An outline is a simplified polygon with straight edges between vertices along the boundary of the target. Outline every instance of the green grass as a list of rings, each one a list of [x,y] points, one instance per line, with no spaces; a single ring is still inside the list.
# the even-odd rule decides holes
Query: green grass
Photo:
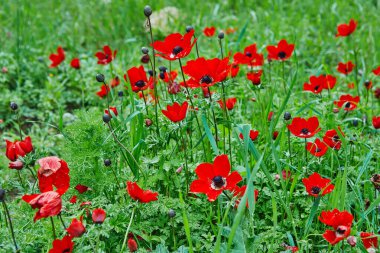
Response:
[[[380,173],[378,132],[371,125],[372,116],[380,114],[379,100],[370,94],[367,102],[364,80],[371,79],[375,90],[379,86],[380,78],[373,75],[370,70],[380,65],[379,0],[345,1],[316,0],[274,1],[159,1],[149,2],[116,0],[90,1],[52,1],[0,0],[0,68],[7,67],[8,73],[0,73],[0,129],[2,139],[18,139],[16,117],[8,107],[13,100],[19,104],[23,133],[32,136],[35,152],[26,158],[31,163],[44,156],[56,155],[69,163],[72,188],[63,196],[64,204],[62,215],[67,226],[73,217],[87,214],[79,205],[83,201],[92,201],[91,209],[101,207],[107,211],[107,220],[100,226],[95,226],[89,216],[84,219],[87,231],[83,237],[75,239],[75,252],[120,252],[126,230],[143,238],[139,242],[139,253],[151,249],[157,252],[280,252],[285,250],[282,244],[297,245],[302,252],[359,252],[364,248],[358,236],[358,247],[352,248],[346,243],[343,251],[340,243],[333,248],[321,236],[327,227],[316,219],[322,210],[345,209],[355,215],[351,234],[357,236],[362,231],[379,232],[379,197],[370,181],[371,174]],[[189,113],[181,128],[169,122],[160,111],[174,99],[182,102],[186,97],[182,94],[172,97],[164,94],[159,85],[159,115],[160,137],[155,134],[155,126],[145,127],[145,118],[155,119],[153,103],[148,105],[150,115],[146,115],[143,101],[123,87],[129,87],[122,77],[130,67],[140,65],[141,47],[150,45],[149,35],[144,25],[143,7],[150,3],[154,13],[166,7],[175,7],[179,13],[165,25],[153,26],[154,38],[158,40],[173,32],[184,33],[187,25],[195,26],[201,56],[208,58],[221,57],[217,37],[207,38],[201,34],[204,27],[215,26],[217,31],[235,27],[236,32],[226,36],[223,42],[224,54],[240,52],[248,45],[256,42],[259,52],[266,54],[265,47],[284,38],[296,45],[296,51],[286,63],[284,81],[281,63],[264,64],[263,89],[257,89],[244,77],[247,70],[243,65],[238,78],[224,82],[228,97],[236,97],[238,101],[227,122],[217,103],[212,105],[217,117],[220,141],[214,140],[215,130],[208,101],[199,89],[192,91],[200,97],[194,101],[200,109],[198,118],[203,136],[199,135],[196,124]],[[217,154],[230,153],[232,168],[240,172],[246,182],[253,182],[243,198],[250,202],[247,210],[243,204],[234,209],[234,202],[223,196],[211,204],[201,193],[197,198],[187,195],[184,172],[176,174],[177,167],[184,166],[184,141],[178,136],[192,126],[195,135],[186,138],[189,171],[192,181],[196,177],[194,171],[198,164],[212,161]],[[22,195],[32,193],[33,180],[25,168],[21,173],[25,188],[20,183],[16,171],[8,169],[7,159],[3,154],[0,158],[0,186],[7,191],[7,202],[12,218],[18,244],[23,252],[48,252],[52,244],[51,224],[48,218],[33,223],[34,210],[20,199]],[[289,158],[287,128],[282,116],[287,110],[295,117],[318,116],[322,130],[317,136],[321,138],[326,130],[341,127],[344,135],[341,151],[329,151],[320,160],[308,154],[308,164],[304,158],[304,142],[291,135],[292,163]],[[131,153],[124,157],[119,146],[101,119],[106,103],[95,95],[100,86],[95,79],[96,73],[103,73],[109,81],[112,69],[108,66],[97,65],[94,54],[107,44],[119,52],[112,64],[113,70],[123,81],[112,93],[112,103],[124,111],[112,123],[118,138]],[[307,195],[301,180],[315,171],[332,180],[336,187],[331,194],[321,197],[319,205],[313,205],[315,199]],[[135,205],[124,189],[126,180],[137,180],[143,188],[159,192],[159,201],[137,205],[130,228],[128,225]],[[337,77],[337,84],[330,94],[323,92],[322,98],[303,91],[303,83],[307,82],[310,75],[331,74]],[[357,109],[345,116],[343,112],[333,113],[333,101],[343,94],[358,94],[362,97]],[[353,48],[357,49],[357,64],[360,71],[356,90],[347,89],[347,82],[355,82],[354,73],[345,78],[336,72],[337,62],[355,60]],[[0,207],[0,252],[12,252],[13,246],[3,211]],[[336,25],[348,22],[350,18],[358,19],[358,29],[349,38],[335,38]],[[49,55],[62,45],[66,52],[66,61],[57,69],[49,69]],[[237,135],[248,136],[249,129],[260,130],[258,141],[242,142]],[[75,57],[81,58],[81,72],[69,68],[70,60]],[[292,171],[293,180],[274,180],[285,169]],[[90,186],[92,190],[81,195],[73,189],[79,183]],[[222,95],[222,88],[220,84],[211,87],[217,101]],[[65,232],[58,219],[54,217],[58,237],[62,238]],[[78,203],[73,205],[67,202],[74,194],[78,195]],[[103,159],[112,159],[111,169],[103,166]],[[176,218],[170,219],[167,214],[169,208],[176,211]],[[158,58],[156,66],[169,66],[168,62]],[[256,203],[253,199],[253,189],[261,191]],[[231,150],[222,141],[231,135]],[[117,99],[117,90],[125,93],[123,100]],[[267,116],[270,111],[274,112],[273,120],[268,123]],[[183,62],[196,57],[195,49]],[[278,139],[272,140],[272,132],[279,131]],[[170,67],[179,71],[178,62],[173,62]],[[84,92],[85,108],[82,107],[82,88]],[[0,148],[5,152],[5,140]],[[283,90],[283,81],[289,87]],[[353,120],[360,122],[354,127]]]

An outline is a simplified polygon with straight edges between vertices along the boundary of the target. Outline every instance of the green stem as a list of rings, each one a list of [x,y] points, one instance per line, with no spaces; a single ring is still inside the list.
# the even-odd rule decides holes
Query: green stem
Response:
[[[133,209],[131,217],[126,231],[123,242],[122,247],[120,253],[123,253],[124,249],[125,248],[128,236],[128,235],[130,228],[131,225],[133,220],[136,206]]]
[[[6,219],[7,217],[8,222],[11,232],[12,239],[15,247],[15,251],[17,252],[19,251],[15,238],[13,227],[12,221],[10,216],[9,211],[5,202],[4,200],[3,202],[3,206],[5,213]]]
[[[50,218],[52,229],[53,239],[54,239],[58,238],[56,236],[55,227],[53,219],[54,218],[50,216]]]

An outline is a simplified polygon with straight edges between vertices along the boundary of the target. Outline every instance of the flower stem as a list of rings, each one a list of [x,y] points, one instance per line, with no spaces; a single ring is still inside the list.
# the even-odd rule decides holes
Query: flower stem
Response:
[[[145,95],[143,90],[141,90],[144,102],[147,115],[148,117],[149,114],[147,104]]]
[[[56,235],[54,221],[53,222],[53,217],[50,216],[50,219],[52,227],[53,239],[56,239],[57,238]]]
[[[67,229],[67,228],[63,220],[61,213],[60,212],[58,216],[65,230]]]
[[[305,148],[305,154],[306,168],[306,172],[307,170],[308,161],[307,152],[307,138],[304,138]]]
[[[19,252],[19,251],[15,238],[13,227],[12,221],[10,216],[9,211],[5,202],[4,200],[3,202],[3,206],[5,213],[5,215],[8,220],[9,225],[11,232],[12,239],[15,247],[15,251],[18,252]]]
[[[123,242],[122,247],[120,252],[122,252],[120,253],[124,252],[124,248],[125,248],[128,236],[128,235],[130,228],[131,225],[134,217],[135,209],[137,207],[134,207],[132,211],[132,214],[127,228]]]
[[[179,122],[179,126],[180,134],[182,138],[184,146],[184,151],[185,165],[185,169],[186,185],[186,193],[190,192],[189,191],[189,173],[188,169],[187,154],[187,145],[185,133],[180,133],[182,132],[182,128]]]
[[[291,151],[290,138],[290,131],[288,128],[288,146],[290,161],[291,166],[292,164],[292,155]]]
[[[285,77],[285,61],[282,61],[282,72],[283,84],[285,91],[286,93],[287,91]]]
[[[212,112],[214,124],[215,130],[215,141],[218,142],[218,132],[217,121],[215,115],[214,109],[212,105],[213,104],[212,95],[210,89],[210,87],[206,87],[208,88],[209,97],[210,101],[210,105]]]

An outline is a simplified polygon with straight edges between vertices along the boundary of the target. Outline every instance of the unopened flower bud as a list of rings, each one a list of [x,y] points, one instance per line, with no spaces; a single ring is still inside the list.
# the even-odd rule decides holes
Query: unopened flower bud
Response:
[[[96,80],[100,83],[104,83],[105,79],[104,75],[102,74],[97,74],[96,76]]]
[[[123,97],[123,91],[119,91],[118,93],[118,97]]]
[[[15,111],[19,108],[18,107],[17,103],[13,102],[10,103],[10,108],[14,111]]]
[[[103,120],[105,123],[109,123],[111,119],[111,116],[108,114],[104,114],[103,116]]]
[[[181,165],[176,171],[176,173],[181,173],[182,169],[183,169]]]
[[[143,54],[148,54],[149,53],[149,49],[147,47],[143,47],[142,46],[141,51]]]
[[[193,26],[189,26],[191,25],[187,26],[186,27],[186,31],[187,33],[193,30],[194,30]]]
[[[171,218],[175,217],[176,216],[176,212],[172,209],[171,208],[168,212],[168,216]]]
[[[225,35],[224,32],[220,31],[222,32],[219,32],[218,37],[219,39],[223,39]]]
[[[104,161],[104,165],[108,167],[112,164],[111,160],[109,159],[105,159]]]
[[[144,14],[147,18],[148,17],[152,14],[152,8],[148,5],[147,4],[144,8]]]
[[[284,120],[288,121],[289,120],[293,117],[291,116],[290,112],[285,112],[284,115]]]
[[[12,169],[20,170],[22,169],[24,165],[22,161],[18,160],[14,161],[9,163],[9,168]]]
[[[4,202],[5,200],[5,190],[1,188],[0,189],[0,202]]]
[[[141,62],[145,64],[149,63],[150,59],[150,56],[148,54],[144,54],[141,58]]]
[[[145,125],[146,127],[150,127],[153,123],[154,122],[150,119],[149,118],[145,119]]]
[[[357,240],[355,236],[350,236],[347,238],[347,242],[350,246],[355,247],[357,242]]]

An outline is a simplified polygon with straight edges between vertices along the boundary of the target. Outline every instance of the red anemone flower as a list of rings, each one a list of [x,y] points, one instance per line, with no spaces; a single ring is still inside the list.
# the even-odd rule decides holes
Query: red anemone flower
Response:
[[[174,81],[178,74],[177,71],[171,71],[170,74],[170,76],[168,72],[164,72],[164,78],[162,80],[166,83],[170,83],[174,82]]]
[[[138,92],[146,89],[149,87],[149,83],[147,78],[146,73],[143,66],[139,66],[141,67],[134,67],[130,68],[127,72],[128,78],[130,82],[131,86],[133,92]],[[127,80],[127,76],[125,75],[124,74],[124,79]]]
[[[322,129],[320,128],[319,127],[319,123],[318,118],[314,116],[308,119],[301,118],[299,117],[293,118],[292,122],[287,127],[293,135],[294,135],[301,138],[308,138],[312,137]]]
[[[344,95],[340,96],[339,100],[335,101],[334,100],[334,104],[338,106],[339,108],[343,108],[346,111],[351,111],[355,109],[360,100],[360,98],[359,96],[353,97],[351,95],[347,94],[348,95]]]
[[[162,110],[162,113],[170,120],[175,123],[178,122],[182,121],[186,116],[188,107],[188,103],[186,100],[181,106],[178,102],[174,102],[173,105],[168,105],[166,110]]]
[[[57,188],[57,192],[61,195],[65,193],[68,189],[70,185],[69,169],[66,162],[57,157],[51,156],[53,157],[46,157],[38,160],[40,167],[38,171],[39,188],[41,192],[54,191],[53,186]]]
[[[80,60],[77,58],[75,58],[71,61],[70,66],[75,69],[80,69]]]
[[[314,143],[310,142],[307,143],[306,149],[313,155],[317,157],[319,157],[324,156],[328,149],[328,146],[323,142],[319,139],[317,138]]]
[[[319,173],[314,172],[309,178],[305,178],[301,180],[306,188],[306,190],[310,196],[318,197],[319,196],[323,196],[327,194],[332,192],[334,188],[334,184],[331,184],[331,180],[326,178],[322,178]]]
[[[375,129],[379,129],[380,127],[380,116],[373,116],[372,121],[373,126]]]
[[[321,93],[324,88],[328,87],[332,88],[331,87],[336,84],[331,85],[332,83],[327,86],[326,81],[326,76],[322,75],[318,76],[311,76],[309,79],[309,83],[304,83],[303,90],[305,91],[309,91],[315,94],[317,94]]]
[[[90,189],[90,188],[86,186],[81,184],[77,184],[75,187],[76,190],[81,194],[82,194]]]
[[[13,142],[6,140],[6,155],[8,159],[12,161],[16,161],[18,157],[23,157],[29,153],[33,150],[33,147],[32,142],[30,136],[27,136],[24,140],[18,141],[17,140]]]
[[[92,213],[92,219],[95,224],[102,224],[104,221],[106,217],[106,212],[101,208],[96,208],[98,209],[94,209]]]
[[[171,61],[186,57],[191,51],[196,41],[195,37],[192,41],[192,39],[194,34],[194,30],[192,30],[184,35],[178,33],[174,33],[169,35],[162,41],[156,41],[150,45],[155,49],[155,50],[159,52],[157,55],[158,56]]]
[[[233,190],[233,194],[234,196],[239,198],[240,199],[236,201],[236,205],[237,207],[240,203],[240,200],[244,195],[247,188],[247,185],[242,185],[244,186],[240,187],[236,185],[234,189]],[[259,194],[259,190],[255,189],[254,192],[254,199],[256,203]],[[248,198],[246,202],[246,206],[248,209]]]
[[[255,141],[257,138],[259,134],[259,131],[254,130],[250,130],[249,135],[250,139],[253,141]],[[242,133],[240,133],[239,138],[243,140],[244,137]]]
[[[251,81],[253,85],[260,85],[261,83],[261,76],[263,72],[264,71],[260,70],[256,72],[251,72],[247,73],[247,79]]]
[[[232,78],[236,77],[240,69],[239,65],[237,63],[233,63],[231,66],[230,71],[230,75]]]
[[[294,44],[288,44],[288,42],[284,39],[282,39],[278,44],[277,46],[271,45],[267,46],[268,55],[268,59],[273,60],[277,60],[282,61],[286,60],[291,57],[292,54],[294,50],[295,46]]]
[[[203,31],[204,35],[208,37],[210,37],[214,36],[216,29],[215,27],[205,27]]]
[[[190,186],[190,191],[194,193],[202,193],[207,195],[209,201],[215,201],[220,194],[225,190],[233,191],[236,186],[242,179],[241,175],[236,171],[230,173],[231,168],[228,157],[227,155],[218,155],[214,160],[214,164],[208,163],[203,163],[197,166],[194,172],[198,175],[198,179],[193,181]]]
[[[335,85],[337,80],[336,77],[335,77],[331,75],[327,75],[326,74],[325,79],[323,86],[324,89],[333,89]]]
[[[380,76],[380,66],[376,67],[378,68],[372,70],[373,74],[377,75],[375,76]]]
[[[364,246],[367,250],[371,248],[376,249],[378,248],[378,239],[376,235],[374,235],[374,233],[365,232],[361,232],[360,235],[361,238]]]
[[[83,220],[83,215],[82,217],[81,215],[80,220],[77,220],[75,217],[72,221],[70,225],[66,230],[71,237],[81,237],[86,231],[86,230],[82,222]]]
[[[187,86],[192,88],[203,87],[209,87],[214,85],[214,84],[225,80],[229,74],[230,68],[229,63],[228,65],[229,59],[227,58],[221,59],[217,58],[211,59],[206,59],[202,57],[195,60],[189,60],[183,68],[184,73],[191,77],[186,83]]]
[[[334,129],[326,131],[326,132],[323,138],[323,142],[327,144],[330,148],[332,148],[336,150],[339,150],[341,147],[341,143],[342,143],[338,134],[336,130]],[[338,128],[342,136],[344,136],[344,134],[341,130],[339,126]]]
[[[75,195],[71,197],[69,201],[69,202],[73,204],[77,203],[77,196]]]
[[[94,55],[98,58],[98,62],[97,63],[101,65],[106,65],[113,61],[115,59],[117,52],[117,50],[113,51],[111,49],[108,45],[105,45],[103,48],[103,52],[101,51],[98,52]]]
[[[66,236],[61,239],[63,240],[55,239],[53,242],[53,248],[49,250],[49,253],[69,253],[73,252],[74,244],[73,240],[72,242],[72,237],[68,235],[66,235]]]
[[[115,76],[115,78],[111,80],[110,84],[112,88],[117,87],[120,83],[120,78],[117,76]]]
[[[259,54],[257,51],[257,49],[256,44],[251,44],[253,45],[250,45],[245,48],[243,53],[239,52],[235,53],[234,58],[234,63],[239,64],[243,64],[254,67],[258,66],[262,66],[264,62],[264,58],[263,54]]]
[[[346,37],[353,33],[356,29],[357,25],[357,21],[353,20],[355,19],[350,19],[350,20],[349,24],[342,24],[338,25],[337,30],[336,38],[337,37]]]
[[[129,238],[127,244],[128,248],[130,252],[136,252],[138,248],[138,246],[136,242],[133,238]]]
[[[217,101],[222,109],[223,109],[224,111],[225,107],[229,110],[232,110],[234,107],[237,101],[237,99],[235,98],[228,98],[226,101],[226,106],[224,105],[223,100],[221,100]]]
[[[106,85],[103,84],[101,87],[101,90],[96,93],[100,98],[102,98],[106,97],[110,90],[110,88]]]
[[[35,214],[34,218],[34,222],[42,218],[51,217],[57,215],[61,212],[62,207],[62,203],[61,196],[60,194],[54,191],[50,191],[39,194],[24,195],[22,198],[25,202],[29,203],[33,209],[39,208],[37,209],[39,209],[37,213]]]
[[[110,106],[110,110],[112,111],[115,116],[119,115],[118,114],[117,108],[115,107]],[[109,109],[105,109],[105,114],[107,114],[112,117],[112,114],[107,110]]]
[[[372,81],[367,80],[367,81],[364,82],[364,85],[367,90],[370,90],[372,87]]]
[[[148,203],[152,201],[156,201],[157,199],[158,194],[157,192],[153,192],[150,190],[143,190],[138,186],[136,182],[127,181],[127,190],[131,198],[142,203]]]
[[[334,228],[334,230],[326,230],[323,236],[330,244],[334,245],[347,237],[350,233],[353,220],[353,216],[349,212],[345,211],[340,212],[339,210],[335,209],[331,211],[322,211],[321,216],[320,214],[319,220],[323,223]]]
[[[51,62],[50,68],[54,68],[61,64],[65,59],[65,53],[62,47],[59,46],[57,49],[57,54],[51,54],[49,57],[49,58]]]
[[[341,62],[339,62],[337,67],[337,71],[345,75],[351,74],[350,73],[354,70],[352,69],[356,66],[351,62],[353,61],[349,61],[345,63]]]

